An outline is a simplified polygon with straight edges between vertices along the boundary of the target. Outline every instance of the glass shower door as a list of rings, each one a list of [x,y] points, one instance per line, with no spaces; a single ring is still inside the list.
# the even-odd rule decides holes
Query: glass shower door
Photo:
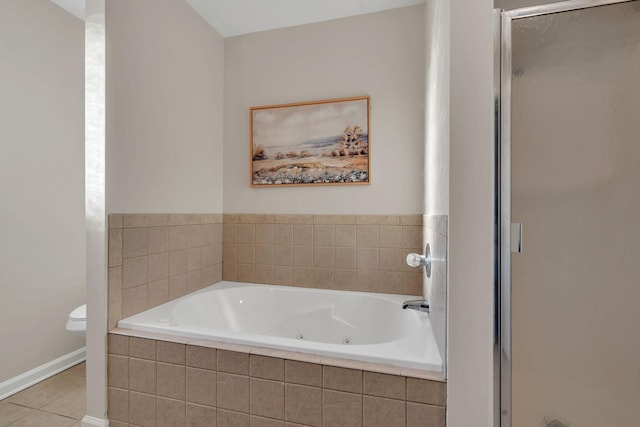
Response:
[[[511,26],[511,222],[522,223],[522,252],[511,255],[512,381],[512,427],[640,427],[640,0],[512,19]]]

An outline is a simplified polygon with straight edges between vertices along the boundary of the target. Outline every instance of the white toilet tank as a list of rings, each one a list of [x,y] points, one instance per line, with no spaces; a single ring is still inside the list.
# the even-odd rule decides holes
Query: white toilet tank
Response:
[[[70,314],[66,326],[66,330],[77,335],[86,336],[86,304],[75,308]]]

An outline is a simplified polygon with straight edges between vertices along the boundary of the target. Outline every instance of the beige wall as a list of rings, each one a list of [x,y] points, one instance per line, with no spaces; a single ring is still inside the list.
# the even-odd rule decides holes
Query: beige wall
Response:
[[[494,284],[494,163],[493,44],[492,4],[473,0],[451,2],[450,145],[450,184],[448,338],[448,405],[447,426],[452,427],[488,427],[494,425],[493,400],[493,376]]]
[[[423,208],[424,142],[424,88],[425,46],[423,5],[372,14],[234,37],[225,39],[224,191],[224,212],[243,213],[381,214],[421,213]],[[254,106],[352,96],[371,95],[371,186],[337,186],[277,188],[249,188],[249,107]]]
[[[84,23],[46,0],[11,0],[0,2],[0,81],[2,85],[0,100],[0,138],[2,150],[0,157],[0,219],[2,234],[0,241],[0,358],[0,382],[13,377],[82,347],[84,341],[64,330],[69,311],[84,303],[85,289],[84,216],[84,164],[83,153],[84,107],[83,88]]]
[[[177,212],[222,212],[222,116],[224,39],[184,2],[169,0],[140,1],[114,0],[107,3],[107,208],[109,212],[143,213],[148,212],[172,213]]]

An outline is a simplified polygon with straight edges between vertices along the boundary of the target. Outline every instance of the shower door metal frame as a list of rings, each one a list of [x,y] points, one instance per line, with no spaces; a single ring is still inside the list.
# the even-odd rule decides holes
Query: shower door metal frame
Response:
[[[496,345],[494,349],[495,364],[499,364],[499,376],[494,377],[497,383],[495,389],[499,387],[499,398],[496,405],[499,420],[493,423],[502,427],[512,427],[512,322],[511,311],[512,307],[511,294],[512,289],[511,274],[511,80],[512,54],[512,22],[517,19],[578,10],[640,0],[570,0],[561,2],[504,11],[496,10],[496,16],[501,16],[496,21],[494,39],[495,81],[496,159],[496,215],[497,233],[496,270],[497,274],[496,287],[496,316],[498,327],[496,331]]]

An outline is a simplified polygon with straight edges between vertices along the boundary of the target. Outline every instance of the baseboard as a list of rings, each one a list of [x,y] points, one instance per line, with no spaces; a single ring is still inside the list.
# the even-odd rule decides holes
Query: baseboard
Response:
[[[86,359],[86,347],[82,348],[53,360],[24,373],[0,383],[0,400],[4,399],[46,379],[79,363]]]
[[[82,420],[81,423],[81,427],[108,427],[109,425],[109,421],[107,420],[89,416],[85,415]]]

